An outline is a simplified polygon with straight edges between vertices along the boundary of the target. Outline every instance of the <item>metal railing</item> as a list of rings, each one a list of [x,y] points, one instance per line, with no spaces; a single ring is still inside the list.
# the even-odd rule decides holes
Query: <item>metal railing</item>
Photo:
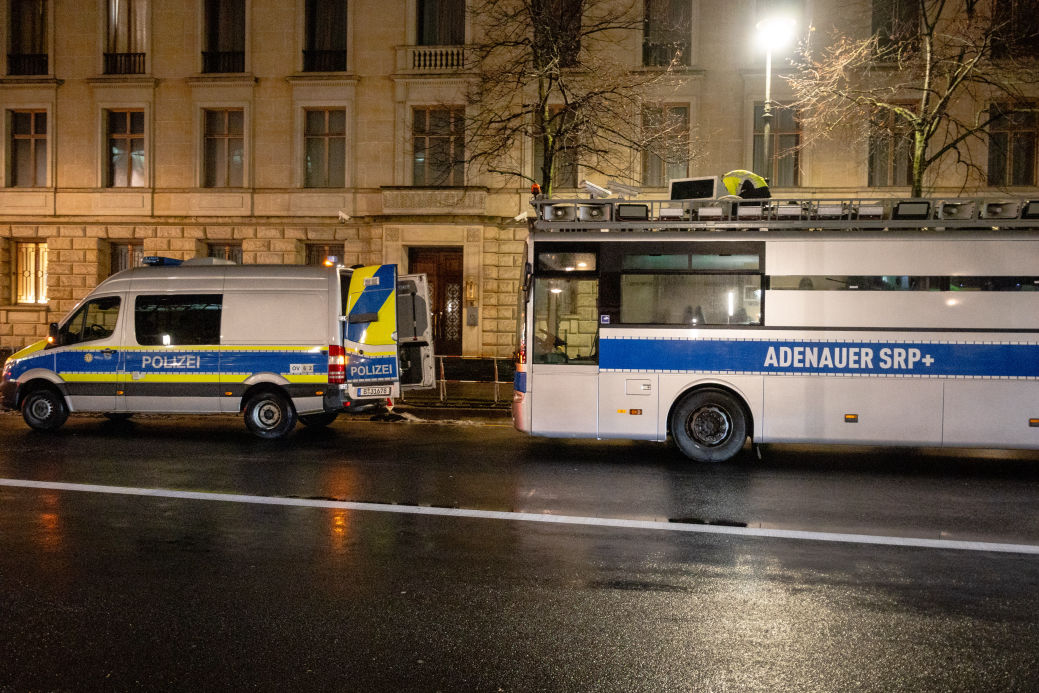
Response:
[[[203,73],[241,73],[245,71],[245,56],[244,51],[204,51],[202,55],[203,57]]]
[[[347,70],[347,54],[346,50],[313,50],[308,49],[303,51],[303,72],[342,72]]]
[[[48,74],[48,54],[8,54],[8,74],[15,76],[35,76]]]
[[[145,53],[141,52],[136,52],[132,53],[104,53],[104,70],[105,74],[113,75],[118,74],[145,74]]]
[[[400,399],[404,401],[417,402],[434,399],[442,403],[452,400],[481,401],[496,404],[511,400],[515,366],[513,358],[453,356],[437,355],[435,359],[436,384],[434,390],[410,391]]]

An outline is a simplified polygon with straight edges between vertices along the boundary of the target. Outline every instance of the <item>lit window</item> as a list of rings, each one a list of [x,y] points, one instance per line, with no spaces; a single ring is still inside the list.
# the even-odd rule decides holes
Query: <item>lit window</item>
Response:
[[[15,282],[17,303],[47,303],[47,271],[48,255],[47,244],[43,242],[16,243]]]

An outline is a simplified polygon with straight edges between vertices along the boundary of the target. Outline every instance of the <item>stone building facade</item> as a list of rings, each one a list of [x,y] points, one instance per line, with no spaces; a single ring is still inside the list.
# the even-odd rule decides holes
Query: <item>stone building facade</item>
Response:
[[[528,208],[527,184],[490,175],[433,181],[429,169],[436,147],[457,143],[451,110],[465,101],[464,47],[479,31],[463,0],[81,0],[0,0],[0,21],[8,41],[0,60],[0,349],[16,349],[35,340],[104,277],[151,254],[182,258],[213,254],[245,263],[305,263],[333,255],[342,264],[387,263],[435,274],[440,353],[507,357],[514,347],[526,225],[514,219]],[[680,87],[660,98],[687,118],[703,147],[686,165],[653,171],[634,151],[631,159],[647,197],[663,197],[667,176],[719,174],[732,168],[753,168],[758,113],[765,82],[763,53],[754,48],[752,35],[761,0],[643,0],[644,31],[634,30],[625,46],[632,67],[660,70],[654,36],[681,46]],[[885,180],[883,190],[870,189],[867,143],[838,141],[803,151],[773,192],[803,196],[905,194],[898,180]],[[867,0],[782,2],[821,31],[840,22],[869,26],[877,4]],[[532,144],[515,155],[534,176]],[[780,134],[799,138],[796,121],[778,121]],[[963,193],[963,180],[950,178],[945,189]],[[783,84],[775,80],[773,99],[784,100]],[[575,180],[598,177],[579,168]]]

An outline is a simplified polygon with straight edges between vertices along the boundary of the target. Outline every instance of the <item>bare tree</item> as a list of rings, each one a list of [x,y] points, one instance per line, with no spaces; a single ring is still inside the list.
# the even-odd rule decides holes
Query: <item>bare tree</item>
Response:
[[[988,144],[989,129],[1010,114],[1035,110],[1034,102],[1028,99],[1028,87],[1036,83],[1036,0],[881,0],[874,4],[874,34],[864,38],[837,31],[819,48],[810,34],[794,61],[794,72],[786,77],[795,95],[792,107],[798,109],[804,131],[815,135],[846,134],[849,125],[869,123],[871,135],[884,134],[907,157],[908,179],[914,196],[922,195],[929,171],[950,162],[964,168],[964,183],[972,175],[985,175],[984,166],[972,154],[976,143]],[[990,170],[995,162],[990,153],[988,179],[990,184],[1005,184]],[[890,14],[878,16],[877,7],[888,8]]]
[[[660,67],[645,70],[631,63],[633,40],[643,23],[642,3],[626,0],[476,0],[472,16],[478,39],[469,47],[469,68],[473,76],[468,95],[466,160],[469,166],[538,183],[546,194],[551,194],[555,179],[572,177],[578,161],[584,169],[607,175],[633,177],[634,152],[649,147],[660,157],[689,159],[688,128],[668,118],[643,118],[644,110],[666,96],[674,84],[675,67],[682,63],[687,46],[675,44]],[[525,174],[519,153],[530,140],[540,167],[531,178]],[[658,54],[667,47],[653,46]]]

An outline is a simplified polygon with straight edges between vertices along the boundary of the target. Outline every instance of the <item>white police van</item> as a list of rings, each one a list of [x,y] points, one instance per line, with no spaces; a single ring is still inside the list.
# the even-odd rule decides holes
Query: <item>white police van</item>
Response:
[[[433,387],[434,373],[426,275],[398,275],[396,264],[353,268],[277,265],[240,265],[206,258],[184,261],[153,257],[144,266],[120,272],[101,283],[60,323],[51,323],[49,337],[14,354],[4,363],[1,390],[4,407],[19,409],[30,428],[47,431],[59,428],[71,412],[100,412],[119,419],[138,413],[243,413],[246,426],[260,438],[280,438],[293,429],[298,419],[306,425],[322,426],[361,404],[398,397],[402,388]]]

